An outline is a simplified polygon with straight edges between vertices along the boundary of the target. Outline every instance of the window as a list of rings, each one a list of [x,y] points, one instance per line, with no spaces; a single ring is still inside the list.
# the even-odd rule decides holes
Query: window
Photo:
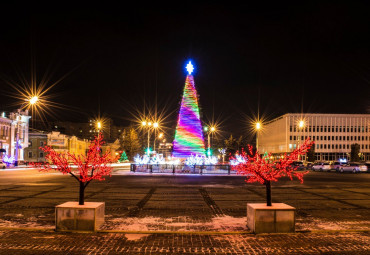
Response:
[[[350,139],[348,135],[347,137],[347,141],[351,140]]]
[[[339,149],[342,149],[342,145],[340,143],[339,145]]]
[[[317,140],[319,140],[319,136],[317,136]]]
[[[359,137],[358,135],[358,141],[362,140],[361,139],[360,135]]]
[[[346,139],[345,138],[347,137],[343,136],[343,138],[344,142]]]
[[[324,149],[326,149],[326,144],[324,144]]]
[[[362,144],[361,148],[364,149],[364,145]]]
[[[320,144],[320,149],[324,148],[323,147],[323,144]]]
[[[28,158],[32,158],[32,152],[30,150],[28,153]]]
[[[323,136],[320,136],[320,140],[323,140]]]
[[[44,153],[42,152],[40,152],[39,155],[40,158],[43,158],[44,157]]]
[[[323,126],[320,127],[320,132],[323,132]]]
[[[290,127],[290,131],[291,133],[293,129],[291,125]]]
[[[324,127],[324,132],[327,132],[327,126]]]
[[[327,136],[324,136],[324,140],[327,140]]]
[[[351,127],[351,132],[353,132],[353,127]]]
[[[364,136],[362,136],[362,141],[364,141]]]
[[[349,144],[347,144],[347,149],[349,149]],[[345,148],[345,144],[343,147]]]
[[[316,147],[317,147],[318,150],[319,148],[319,144],[318,143]]]
[[[294,136],[294,140],[296,140],[296,136]]]
[[[315,139],[316,137],[317,136],[313,136],[313,141],[317,140]]]
[[[354,132],[357,132],[357,127],[354,127]]]
[[[337,125],[335,129],[336,131],[337,133],[338,131],[338,127]]]
[[[353,141],[353,136],[351,136],[351,141]]]
[[[342,127],[340,125],[339,130],[339,132],[342,132]]]
[[[311,132],[311,126],[309,126],[309,132]]]
[[[294,132],[296,132],[296,127],[294,125]]]
[[[348,126],[347,128],[347,132],[349,132],[350,128]]]
[[[313,132],[316,132],[315,126],[311,127],[313,128]]]
[[[338,144],[337,145],[336,143],[335,148],[338,149]]]
[[[328,144],[328,149],[330,149],[330,144]]]
[[[328,136],[328,140],[330,140],[330,136]]]
[[[301,136],[301,140],[303,141],[304,140],[304,136]]]
[[[290,136],[290,140],[292,140],[292,136]]]
[[[45,146],[44,145],[44,141],[41,141],[40,144],[41,147]]]

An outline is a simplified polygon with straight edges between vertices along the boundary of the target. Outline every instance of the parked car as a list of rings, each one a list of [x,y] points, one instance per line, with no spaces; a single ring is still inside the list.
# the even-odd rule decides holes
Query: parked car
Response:
[[[301,161],[294,161],[292,164],[292,166],[298,170],[303,170],[305,168],[303,162]]]
[[[6,168],[6,164],[1,161],[0,162],[0,169],[5,169]]]
[[[339,170],[339,172],[351,172],[356,173],[363,172],[367,172],[367,166],[363,164],[357,163],[347,163],[349,164],[342,165]]]
[[[370,172],[370,162],[366,162],[365,164],[367,167],[367,172]]]
[[[343,163],[339,161],[336,161],[331,164],[331,169],[337,171],[339,171],[341,166],[347,163]]]
[[[329,163],[323,162],[318,162],[320,163],[316,163],[312,166],[312,170],[315,171],[330,171],[331,169],[331,167]]]

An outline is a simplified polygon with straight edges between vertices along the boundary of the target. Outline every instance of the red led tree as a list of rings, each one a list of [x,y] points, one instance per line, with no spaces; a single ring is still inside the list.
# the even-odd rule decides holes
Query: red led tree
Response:
[[[112,157],[108,149],[103,155],[101,152],[101,148],[104,143],[101,136],[95,138],[95,140],[91,142],[86,156],[80,155],[77,156],[68,152],[66,153],[59,153],[50,147],[46,146],[41,148],[46,154],[47,163],[42,165],[35,165],[42,171],[56,170],[64,174],[69,174],[77,180],[80,184],[79,193],[79,205],[84,205],[84,191],[88,184],[93,180],[105,180],[104,176],[110,176],[112,168],[109,164],[116,161],[116,158]]]
[[[248,183],[258,182],[266,186],[266,196],[267,206],[272,206],[271,189],[271,181],[278,181],[279,178],[286,176],[293,180],[294,176],[300,180],[303,184],[303,176],[308,173],[308,171],[302,172],[296,172],[297,168],[291,164],[298,159],[300,155],[304,155],[309,150],[313,143],[308,138],[303,144],[289,154],[285,154],[280,160],[273,162],[269,160],[271,155],[265,156],[261,156],[258,152],[254,153],[252,146],[248,146],[248,153],[242,151],[242,157],[244,158],[245,162],[232,167],[237,170],[239,174],[246,175],[248,176],[245,181]]]

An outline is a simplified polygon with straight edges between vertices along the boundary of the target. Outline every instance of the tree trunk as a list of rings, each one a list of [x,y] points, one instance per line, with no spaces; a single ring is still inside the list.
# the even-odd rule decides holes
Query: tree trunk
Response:
[[[84,183],[80,181],[80,185],[79,196],[79,205],[84,205],[84,193],[85,187]]]
[[[271,190],[271,182],[269,181],[265,181],[266,191],[266,198],[267,206],[272,206]]]

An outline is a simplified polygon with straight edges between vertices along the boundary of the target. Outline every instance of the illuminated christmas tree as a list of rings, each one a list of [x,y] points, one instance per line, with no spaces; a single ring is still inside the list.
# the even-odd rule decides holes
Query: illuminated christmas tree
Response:
[[[186,158],[192,155],[197,155],[201,156],[205,155],[204,139],[202,129],[200,118],[197,93],[195,88],[193,76],[191,74],[194,69],[190,61],[186,67],[189,74],[187,75],[180,110],[179,112],[176,130],[175,137],[173,144],[173,156],[180,158]]]

